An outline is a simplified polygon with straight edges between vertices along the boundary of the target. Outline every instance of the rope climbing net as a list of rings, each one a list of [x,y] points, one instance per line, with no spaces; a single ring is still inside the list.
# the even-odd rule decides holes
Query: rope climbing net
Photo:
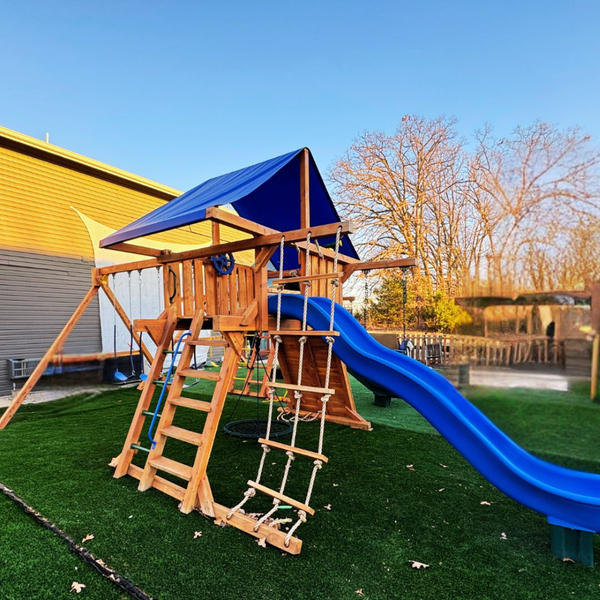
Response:
[[[264,440],[269,442],[271,434],[271,425],[277,386],[277,371],[280,348],[282,343],[281,328],[282,298],[285,286],[283,263],[285,239],[283,235],[280,242],[279,279],[277,291],[276,331],[273,337],[274,345],[271,377],[268,389],[268,413],[266,434]],[[295,403],[292,415],[289,419],[293,424],[291,441],[279,489],[279,496],[284,494],[292,464],[295,459],[296,442],[299,422],[303,420],[300,416],[303,395],[301,390],[294,390],[294,399]],[[304,272],[307,279],[303,281],[303,307],[301,331],[306,333],[307,327],[309,292],[311,286],[310,273],[310,242],[311,236],[309,231],[306,239],[305,266]],[[327,404],[331,395],[326,393],[321,396],[321,409],[311,420],[320,419],[320,424],[317,454],[322,455],[324,439]],[[282,500],[276,497],[273,500],[273,507],[259,518],[254,526],[255,533],[263,523],[273,526],[282,520],[272,518],[282,505]],[[307,335],[301,335],[298,340],[299,348],[299,356],[297,378],[297,385],[302,386],[305,354],[305,346],[308,340]],[[317,458],[314,460],[304,504],[308,506],[312,496],[317,474],[323,465],[323,460]],[[334,338],[329,334],[325,339],[327,346],[327,358],[324,388],[329,390]],[[237,512],[243,512],[243,506],[256,495],[256,488],[251,485],[246,491],[241,501],[229,511],[226,519],[230,519]],[[334,331],[335,303],[339,279],[332,277],[329,323],[329,332]],[[306,522],[307,512],[298,508],[298,518],[288,531],[285,540],[285,547],[289,546],[290,540],[302,523]],[[266,443],[261,443],[262,453],[258,468],[255,484],[260,484],[268,454],[272,448]],[[341,241],[341,226],[336,233],[332,275],[338,272],[339,249]]]

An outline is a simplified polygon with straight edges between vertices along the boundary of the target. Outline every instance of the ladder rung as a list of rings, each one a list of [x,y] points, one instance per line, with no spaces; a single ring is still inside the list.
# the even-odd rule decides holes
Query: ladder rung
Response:
[[[340,336],[339,332],[335,331],[327,331],[309,330],[305,331],[299,330],[270,330],[269,333],[271,335],[277,335],[300,336],[312,336],[333,337]]]
[[[222,339],[205,339],[201,338],[195,339],[191,339],[187,338],[185,343],[189,345],[200,346],[227,346],[228,344],[226,340]]]
[[[154,412],[144,410],[142,413],[143,415],[152,417],[154,416]],[[160,419],[162,415],[159,413],[155,416]]]
[[[195,432],[171,425],[171,426],[166,427],[159,430],[159,433],[166,436],[170,438],[176,439],[198,446],[202,445],[202,434]]]
[[[283,502],[292,506],[297,509],[305,511],[307,514],[314,515],[314,511],[311,507],[292,498],[253,481],[251,479],[246,483],[251,487],[265,494],[278,499]]]
[[[176,398],[171,398],[166,401],[170,404],[195,410],[199,410],[207,413],[211,411],[211,404],[207,402],[184,397],[174,397]]]
[[[277,442],[261,438],[257,441],[261,444],[264,444],[271,447],[285,451],[290,451],[296,454],[302,455],[317,460],[327,463],[329,459],[324,455],[314,452],[300,448]]]
[[[177,371],[176,375],[185,377],[189,377],[201,379],[206,379],[216,381],[220,380],[220,373],[215,373],[215,372],[199,370],[191,369],[183,369]]]
[[[163,456],[160,456],[149,460],[150,465],[155,468],[185,480],[189,481],[192,476],[192,467],[183,464],[167,458]]]
[[[328,274],[319,274],[304,276],[297,276],[278,279],[273,280],[271,284],[277,285],[281,283],[289,283],[311,281],[319,280],[340,279],[342,274],[326,273]]]
[[[325,395],[334,395],[336,390],[326,388],[316,387],[301,385],[285,383],[271,383],[267,386],[274,389],[282,388],[280,389],[295,390],[310,393],[315,393]]]

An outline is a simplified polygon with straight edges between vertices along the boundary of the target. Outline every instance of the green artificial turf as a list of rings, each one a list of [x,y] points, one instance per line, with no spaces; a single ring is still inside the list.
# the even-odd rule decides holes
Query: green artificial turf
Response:
[[[317,512],[298,532],[304,543],[302,555],[288,556],[275,549],[259,547],[254,539],[231,527],[221,528],[197,513],[181,515],[175,500],[154,490],[140,493],[133,478],[114,479],[107,463],[119,453],[139,394],[136,390],[117,389],[94,397],[75,397],[40,405],[24,406],[0,437],[0,479],[75,539],[94,534],[85,547],[155,597],[168,599],[207,598],[307,598],[583,598],[600,596],[600,573],[582,566],[559,561],[550,554],[546,520],[499,493],[414,411],[396,399],[389,410],[372,406],[372,395],[353,381],[358,410],[374,423],[371,433],[328,424],[324,449],[331,461],[320,471],[312,502]],[[524,447],[556,462],[600,473],[600,407],[584,402],[584,394],[472,388],[466,394]],[[65,545],[0,496],[0,598],[68,598],[72,580],[86,584],[81,598],[119,598],[123,594],[70,554]],[[225,505],[236,504],[256,470],[261,450],[256,443],[218,434],[208,471],[216,500]],[[289,494],[303,497],[311,464],[297,458],[289,484]],[[275,485],[286,455],[271,451],[265,483]],[[180,408],[175,424],[197,430],[205,416]],[[193,447],[174,441],[168,445],[168,457],[190,463]],[[317,426],[303,423],[298,440],[307,448],[316,446]],[[241,400],[233,418],[254,417],[257,409],[254,400]],[[255,498],[248,509],[263,512],[269,505],[268,498]],[[208,399],[210,384],[203,382],[188,392]],[[410,561],[426,563],[430,567],[417,570]],[[233,397],[223,414],[230,415]]]

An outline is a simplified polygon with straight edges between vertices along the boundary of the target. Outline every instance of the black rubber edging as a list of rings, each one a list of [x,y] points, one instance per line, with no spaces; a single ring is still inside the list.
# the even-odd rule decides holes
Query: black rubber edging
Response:
[[[51,531],[67,544],[71,552],[98,571],[101,575],[109,580],[122,590],[128,593],[130,596],[139,600],[152,600],[152,597],[147,594],[128,579],[122,576],[95,557],[83,547],[79,545],[69,536],[58,527],[34,509],[15,493],[10,489],[0,482],[0,491],[22,509],[26,514],[30,516],[42,526]]]

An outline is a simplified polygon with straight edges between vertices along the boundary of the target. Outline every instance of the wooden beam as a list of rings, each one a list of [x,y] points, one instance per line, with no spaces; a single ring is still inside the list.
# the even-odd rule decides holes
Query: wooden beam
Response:
[[[211,224],[211,228],[212,246],[220,244],[220,226],[218,222],[214,221]]]
[[[364,262],[357,262],[344,266],[342,282],[345,282],[353,274],[357,271],[373,270],[389,268],[403,268],[416,266],[416,259],[412,258],[405,258],[403,259],[388,260]]]
[[[277,233],[279,230],[264,226],[229,212],[216,207],[211,207],[206,210],[206,219],[231,227],[239,231],[255,235],[265,235]]]
[[[307,148],[304,148],[300,156],[300,205],[301,209],[300,220],[300,227],[303,229],[310,227],[310,195],[309,172],[309,152]]]
[[[99,286],[93,285],[88,291],[61,331],[38,364],[24,385],[20,390],[0,419],[0,430],[4,429],[38,381],[48,366],[52,359],[61,349],[65,341],[84,312],[98,292]]]
[[[113,292],[110,288],[107,283],[102,282],[101,287],[114,307],[126,328],[129,332],[133,326],[126,312],[120,304]],[[154,358],[152,354],[143,342],[140,342],[139,338],[137,340],[141,347],[141,351],[151,365]]]
[[[97,276],[100,276],[118,273],[144,269],[163,266],[155,259],[148,259],[150,260],[135,261],[96,269]]]
[[[172,262],[177,262],[194,258],[204,258],[216,255],[239,252],[263,247],[279,245],[283,234],[287,243],[295,243],[306,239],[307,235],[310,231],[312,239],[317,239],[325,237],[330,237],[336,233],[338,226],[342,226],[342,234],[348,234],[353,232],[353,225],[349,222],[341,222],[326,225],[316,226],[311,228],[295,230],[255,237],[255,238],[225,243],[210,247],[197,249],[178,253],[166,254],[158,258],[159,262],[164,264]]]
[[[112,250],[119,251],[136,254],[157,257],[164,253],[164,250],[149,248],[147,247],[129,243],[118,243],[108,247]]]

